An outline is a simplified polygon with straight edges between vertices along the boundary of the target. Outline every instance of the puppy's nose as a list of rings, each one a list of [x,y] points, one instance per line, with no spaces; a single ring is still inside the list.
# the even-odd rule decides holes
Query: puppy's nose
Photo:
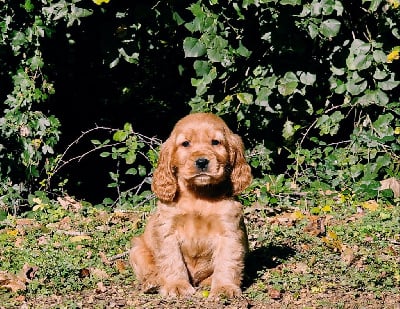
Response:
[[[195,163],[196,167],[200,170],[203,171],[207,169],[209,162],[209,160],[205,158],[200,158],[195,161]]]

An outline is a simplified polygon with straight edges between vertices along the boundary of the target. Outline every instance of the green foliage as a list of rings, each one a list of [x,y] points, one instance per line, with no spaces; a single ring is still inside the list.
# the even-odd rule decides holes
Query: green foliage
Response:
[[[112,141],[108,140],[102,143],[97,140],[91,140],[96,147],[101,144],[101,148],[111,148],[111,151],[104,151],[99,154],[104,158],[110,157],[117,162],[117,168],[116,172],[109,172],[110,177],[112,182],[108,184],[108,187],[117,189],[118,194],[118,198],[115,202],[107,197],[102,203],[109,206],[117,206],[121,209],[130,209],[133,207],[139,207],[153,198],[153,196],[148,190],[144,190],[144,185],[149,184],[152,170],[155,167],[157,159],[158,147],[161,143],[158,139],[150,138],[134,132],[131,123],[126,123],[122,129],[115,131],[112,137]],[[125,190],[120,189],[126,184],[126,176],[138,176],[140,180],[137,185]],[[128,167],[122,172],[119,168],[121,161]],[[137,157],[139,154],[147,165],[140,163]]]
[[[400,114],[398,96],[399,76],[391,63],[399,58],[398,51],[392,44],[399,38],[398,29],[399,8],[380,1],[364,1],[362,6],[341,1],[269,1],[265,2],[245,1],[240,5],[233,3],[222,5],[217,2],[199,1],[188,8],[194,17],[183,25],[192,33],[184,40],[185,57],[194,58],[193,67],[197,75],[191,84],[196,87],[196,95],[190,103],[194,110],[209,110],[224,115],[232,114],[236,116],[242,131],[247,131],[255,147],[260,148],[259,136],[267,136],[272,131],[279,151],[282,143],[289,152],[288,159],[294,159],[296,164],[288,166],[290,171],[294,171],[294,181],[304,187],[314,187],[316,183],[336,189],[351,188],[361,194],[364,199],[377,197],[377,181],[389,176],[398,176],[399,148],[399,123],[396,119]],[[260,168],[263,173],[268,172],[270,165],[251,164]],[[272,158],[268,155],[255,160],[251,155],[251,161],[263,162]],[[280,131],[282,140],[275,138]],[[357,23],[353,18],[357,13]]]
[[[164,76],[162,64],[172,55],[179,82],[186,80],[194,87],[188,104],[193,111],[212,111],[237,124],[237,129],[244,138],[255,176],[263,181],[262,175],[286,173],[290,183],[305,189],[326,188],[356,192],[362,199],[377,198],[379,181],[390,176],[399,177],[400,108],[397,94],[400,82],[398,70],[399,50],[399,7],[396,1],[364,1],[360,4],[336,0],[243,1],[223,3],[219,1],[165,2],[132,4],[98,0],[86,3],[80,0],[36,1],[27,0],[22,2],[4,2],[0,9],[0,54],[11,61],[0,63],[2,86],[0,97],[4,102],[0,117],[0,193],[2,210],[16,213],[21,206],[29,206],[28,196],[36,191],[54,190],[57,185],[62,189],[68,179],[61,180],[56,186],[53,180],[58,176],[60,167],[79,160],[84,154],[71,161],[66,160],[63,151],[56,148],[61,133],[59,120],[48,111],[46,105],[57,88],[48,77],[50,72],[57,70],[46,53],[46,48],[62,37],[71,47],[76,43],[74,33],[90,31],[87,19],[110,22],[110,28],[99,45],[100,59],[90,64],[96,68],[105,66],[109,71],[124,74],[137,70],[140,74],[125,84],[109,83],[115,104],[125,100],[140,101],[134,93],[154,93],[159,86],[154,81],[157,76]],[[125,205],[146,190],[144,185],[131,190],[125,187],[127,176],[135,177],[147,185],[156,159],[156,148],[150,147],[128,124],[105,139],[94,139],[91,152],[101,150],[101,156],[116,161],[116,169],[108,172],[112,180],[109,186],[117,190],[120,202]],[[146,102],[153,115],[169,108],[171,115],[176,115],[172,101],[181,90],[178,85],[169,102],[156,103],[156,95]],[[163,85],[175,84],[163,78]]]
[[[0,133],[2,142],[0,144],[0,191],[3,207],[7,207],[8,201],[13,201],[14,212],[18,210],[22,198],[27,198],[27,193],[39,187],[39,179],[46,164],[54,162],[54,148],[59,139],[59,120],[51,115],[46,115],[40,105],[45,103],[50,95],[55,91],[53,84],[48,79],[45,73],[47,69],[43,56],[42,42],[50,37],[60,19],[67,18],[70,26],[81,17],[87,16],[91,13],[76,6],[79,0],[72,3],[61,1],[54,3],[43,0],[41,4],[26,0],[24,4],[17,2],[6,2],[1,4],[0,13],[2,20],[0,24],[0,51],[3,56],[13,57],[14,61],[2,63],[0,69],[9,73],[11,80],[11,90],[9,94],[5,94],[6,88],[2,87],[2,97],[6,96],[0,119]]]

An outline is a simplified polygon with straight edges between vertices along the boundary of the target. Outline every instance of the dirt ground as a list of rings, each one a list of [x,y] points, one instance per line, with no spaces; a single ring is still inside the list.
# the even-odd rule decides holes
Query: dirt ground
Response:
[[[383,308],[400,309],[400,295],[382,295],[378,298],[371,294],[362,293],[358,294],[353,291],[348,291],[334,290],[320,294],[312,293],[305,291],[299,295],[294,299],[293,295],[287,294],[280,295],[279,299],[275,299],[270,298],[261,300],[251,300],[245,293],[241,298],[231,299],[209,299],[204,297],[200,291],[194,296],[189,298],[169,299],[163,298],[156,294],[148,295],[141,293],[138,286],[134,284],[130,286],[100,286],[94,290],[88,290],[64,296],[59,296],[55,295],[22,300],[19,306],[14,308],[131,308],[177,308],[181,309],[198,308],[208,308],[212,309],[223,308],[236,308],[234,309],[251,308],[257,309],[266,308],[364,308],[378,309]],[[4,308],[0,304],[0,308]]]

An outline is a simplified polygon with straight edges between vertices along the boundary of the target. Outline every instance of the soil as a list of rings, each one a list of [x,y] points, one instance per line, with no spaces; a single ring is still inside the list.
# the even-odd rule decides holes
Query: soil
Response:
[[[365,308],[377,309],[381,308],[400,309],[400,295],[382,295],[378,298],[374,295],[370,293],[357,293],[353,291],[332,290],[321,294],[304,291],[295,298],[292,294],[270,295],[278,299],[251,300],[245,293],[241,298],[227,299],[211,299],[204,297],[200,291],[195,295],[189,298],[164,298],[156,294],[144,294],[140,292],[139,288],[135,283],[130,286],[100,286],[94,290],[88,290],[73,294],[60,296],[55,295],[49,296],[41,296],[36,298],[21,300],[19,308],[137,308],[177,308],[181,309],[198,308],[207,308],[211,309],[228,308],[236,309],[249,308],[257,309],[266,308]]]

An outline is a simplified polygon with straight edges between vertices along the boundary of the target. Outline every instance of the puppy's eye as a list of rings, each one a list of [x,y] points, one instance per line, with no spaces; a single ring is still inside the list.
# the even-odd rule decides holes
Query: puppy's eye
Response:
[[[190,146],[190,142],[188,141],[184,141],[184,143],[183,141],[181,145],[184,147],[189,147]]]
[[[214,139],[211,141],[211,145],[215,146],[220,144],[220,141]]]

